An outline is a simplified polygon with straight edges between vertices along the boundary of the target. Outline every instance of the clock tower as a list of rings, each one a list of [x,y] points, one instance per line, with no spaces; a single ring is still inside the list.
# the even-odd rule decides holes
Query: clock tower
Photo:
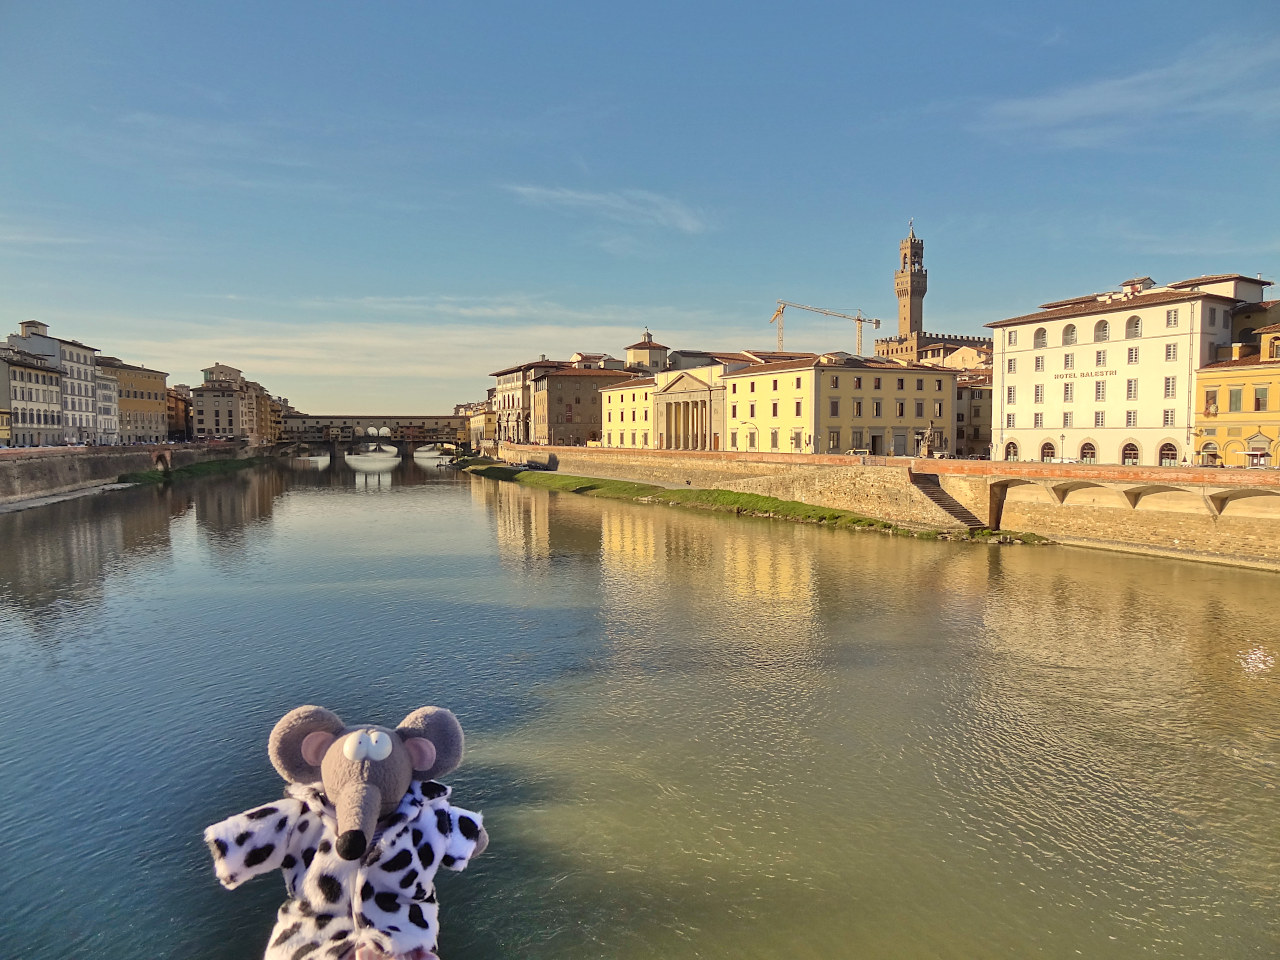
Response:
[[[898,337],[905,338],[922,332],[922,302],[927,289],[927,272],[923,266],[923,241],[914,236],[913,219],[909,224],[909,236],[901,241],[899,269],[895,270],[895,291],[899,302],[898,317],[899,322]]]

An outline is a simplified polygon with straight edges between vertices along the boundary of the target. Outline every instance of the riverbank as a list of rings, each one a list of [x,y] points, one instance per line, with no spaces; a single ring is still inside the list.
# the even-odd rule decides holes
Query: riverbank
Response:
[[[498,453],[505,459],[583,477],[659,483],[754,494],[835,509],[882,520],[912,530],[935,529],[963,539],[966,526],[1027,532],[1057,543],[1280,572],[1280,471],[1025,462],[1002,462],[819,455],[800,456],[759,452],[652,450],[526,446],[502,443]]]
[[[235,461],[250,455],[250,450],[235,444],[165,444],[153,446],[65,447],[0,450],[0,504],[19,503],[116,484],[122,475],[160,473],[158,461],[164,458],[175,471],[197,463]]]
[[[839,529],[871,530],[929,540],[941,539],[987,543],[1045,543],[1048,539],[1031,534],[983,529],[971,531],[908,526],[857,514],[850,511],[755,494],[720,489],[678,488],[625,480],[584,477],[536,470],[527,470],[486,460],[463,462],[462,468],[472,474],[502,481],[511,481],[535,488],[603,498],[728,513],[738,515],[823,525]]]

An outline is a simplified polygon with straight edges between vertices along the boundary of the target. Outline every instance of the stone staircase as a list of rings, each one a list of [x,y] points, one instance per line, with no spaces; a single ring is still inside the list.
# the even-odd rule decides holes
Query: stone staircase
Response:
[[[937,475],[912,471],[910,477],[912,484],[941,509],[971,531],[985,529],[986,525],[982,520],[942,489]]]

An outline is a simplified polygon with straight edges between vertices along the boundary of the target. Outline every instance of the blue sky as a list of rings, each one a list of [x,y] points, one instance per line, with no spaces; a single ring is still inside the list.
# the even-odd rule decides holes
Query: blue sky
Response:
[[[892,269],[910,217],[927,246],[926,329],[967,334],[1051,300],[1101,290],[1146,273],[1163,282],[1219,271],[1280,278],[1280,6],[1272,2],[946,3],[698,3],[268,2],[199,4],[119,0],[0,3],[0,328],[38,317],[65,335],[192,383],[211,362],[231,363],[308,412],[421,413],[484,397],[489,371],[540,355],[602,350],[619,356],[647,325],[668,346],[731,349],[775,344],[769,319],[778,298],[895,320]],[[788,311],[788,349],[854,349],[848,322]]]

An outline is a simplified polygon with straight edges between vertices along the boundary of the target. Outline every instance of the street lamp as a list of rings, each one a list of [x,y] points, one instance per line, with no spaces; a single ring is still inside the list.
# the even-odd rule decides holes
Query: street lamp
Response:
[[[1059,458],[1060,462],[1065,460],[1065,433],[1061,433],[1060,437]]]

